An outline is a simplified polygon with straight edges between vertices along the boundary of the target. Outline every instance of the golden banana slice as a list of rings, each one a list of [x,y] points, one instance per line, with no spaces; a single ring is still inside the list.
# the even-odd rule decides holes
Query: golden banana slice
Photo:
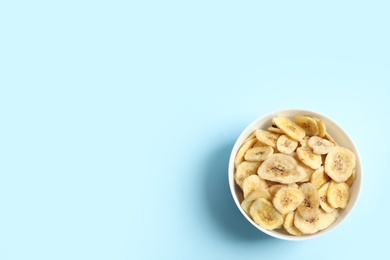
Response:
[[[319,198],[318,191],[314,185],[308,182],[302,184],[299,188],[302,193],[303,193],[304,197],[304,199],[302,203],[297,209],[299,211],[300,215],[306,219],[309,219],[315,216],[317,211],[318,211],[320,204]]]
[[[334,181],[331,181],[328,188],[327,193],[327,200],[330,206],[334,208],[339,208],[343,209],[347,206],[350,196],[350,190],[349,186],[345,183],[338,183]]]
[[[291,154],[294,152],[298,145],[298,142],[292,139],[286,135],[279,135],[281,136],[277,139],[276,146],[279,152],[286,154]]]
[[[307,234],[313,234],[321,230],[323,230],[327,228],[334,223],[336,219],[335,215],[331,213],[327,213],[320,210],[318,210],[315,215],[314,217],[307,219],[303,218],[298,211],[295,213],[294,224],[302,233]]]
[[[296,236],[300,236],[305,235],[297,228],[296,228],[294,224],[295,212],[290,212],[285,216],[283,224],[284,229],[290,234]]]
[[[356,178],[356,171],[355,168],[352,172],[351,176],[344,182],[351,187],[353,184]]]
[[[306,136],[299,142],[299,146],[302,147],[308,147],[308,141],[310,138],[310,136]]]
[[[297,188],[287,187],[281,187],[276,193],[273,199],[273,204],[276,209],[283,215],[287,214],[295,210],[302,202],[304,198],[304,196],[301,191]]]
[[[313,234],[319,231],[315,224],[316,220],[316,218],[314,217],[306,219],[307,218],[302,217],[300,213],[297,211],[295,211],[294,221],[294,225],[298,230],[304,234]]]
[[[327,228],[334,223],[338,216],[338,213],[336,209],[334,212],[335,213],[328,213],[321,211],[322,212],[318,214],[317,217],[316,225],[319,231],[323,230]]]
[[[296,151],[298,157],[300,161],[304,163],[306,165],[315,170],[319,168],[322,164],[322,159],[321,155],[316,154],[308,147],[298,147]]]
[[[326,130],[326,126],[320,119],[313,116],[309,115],[311,117],[316,121],[319,131],[318,136],[323,137],[325,136]]]
[[[279,134],[283,134],[284,132],[278,128],[273,126],[272,126],[268,128],[268,131],[274,133]]]
[[[244,179],[253,174],[257,174],[256,173],[260,165],[260,162],[253,162],[243,161],[238,165],[234,176],[236,184],[241,188],[242,188],[242,184]]]
[[[255,147],[264,147],[269,146],[265,144],[257,140],[257,139],[256,137],[257,142],[252,146]]]
[[[308,136],[315,136],[319,134],[319,129],[316,120],[311,117],[307,116],[295,116],[295,121],[299,126],[303,128]]]
[[[271,197],[271,201],[273,199],[275,195],[279,190],[280,189],[283,187],[286,187],[290,184],[271,184],[273,185],[269,185],[267,190],[269,193]]]
[[[330,213],[334,211],[336,209],[329,205],[327,198],[327,193],[330,182],[328,182],[324,184],[318,189],[318,193],[320,200],[320,206],[325,212]]]
[[[323,155],[328,153],[334,148],[334,144],[331,142],[318,136],[312,136],[308,141],[308,147],[310,147],[313,151],[314,153]]]
[[[268,187],[268,186],[264,180],[260,178],[257,174],[255,174],[247,177],[243,180],[242,187],[244,198],[247,198],[249,194],[258,188],[262,188],[267,189]]]
[[[338,145],[334,138],[333,138],[327,131],[324,136],[324,138],[325,138],[331,142],[336,146],[338,146]]]
[[[260,147],[255,147],[248,149],[244,157],[246,161],[256,161],[260,162],[263,161],[273,154],[274,150],[272,147],[268,146],[258,146]]]
[[[258,170],[258,175],[263,179],[282,183],[287,184],[297,182],[305,177],[305,172],[302,171],[297,167],[298,165],[297,161],[291,156],[279,153],[277,153],[272,155],[264,161],[260,166]]]
[[[324,173],[324,168],[322,165],[321,167],[314,171],[314,172],[311,177],[310,182],[318,189],[324,184],[331,180],[330,179],[328,175]]]
[[[302,139],[306,134],[305,130],[293,121],[290,119],[286,117],[276,117],[272,119],[272,122],[287,135],[294,140],[299,141],[303,140]]]
[[[305,172],[305,177],[301,180],[299,181],[302,182],[306,182],[310,181],[313,174],[315,170],[314,170],[306,165],[304,164],[298,159],[298,169],[299,169]]]
[[[352,171],[355,169],[356,163],[356,158],[354,153],[348,149],[339,146],[335,146],[327,155],[325,161],[325,171],[327,175],[337,182],[344,182],[352,175]]]
[[[339,213],[337,209],[333,210],[330,214],[331,214],[337,219],[339,217]]]
[[[281,226],[283,223],[283,218],[281,214],[275,209],[271,202],[263,198],[258,198],[258,199],[254,201],[250,207],[249,211],[250,215],[254,221],[256,223],[261,227],[268,230],[272,230],[277,228]]]
[[[271,200],[271,199],[270,195],[266,189],[262,188],[258,188],[252,192],[241,202],[241,206],[244,211],[249,215],[249,209],[252,204],[255,200],[259,198],[263,198],[269,201]]]
[[[254,137],[250,138],[252,139],[247,139],[242,145],[238,151],[234,162],[236,168],[240,163],[244,161],[244,158],[245,154],[249,148],[250,149],[257,141],[258,140]]]
[[[276,142],[280,135],[278,134],[272,133],[268,131],[259,129],[255,131],[256,138],[261,142],[274,148],[276,147]]]

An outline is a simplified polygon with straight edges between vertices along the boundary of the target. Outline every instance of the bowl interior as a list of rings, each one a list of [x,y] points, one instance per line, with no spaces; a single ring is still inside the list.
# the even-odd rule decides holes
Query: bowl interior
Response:
[[[352,140],[342,127],[332,120],[321,114],[308,110],[291,109],[287,110],[284,110],[273,112],[255,120],[244,130],[238,138],[232,150],[229,162],[228,172],[230,189],[235,202],[237,206],[246,219],[256,228],[269,235],[280,239],[289,240],[302,240],[311,239],[322,235],[337,227],[346,217],[351,211],[355,205],[358,199],[362,182],[362,170],[361,161],[356,147]],[[321,120],[325,123],[327,131],[335,140],[340,146],[348,148],[355,153],[357,162],[356,163],[356,178],[350,190],[351,193],[348,205],[345,209],[339,210],[339,216],[335,222],[328,228],[311,235],[297,236],[290,235],[286,232],[278,230],[269,231],[257,225],[243,210],[240,205],[239,195],[241,192],[240,188],[235,184],[234,177],[234,161],[236,154],[242,143],[251,133],[257,129],[266,129],[272,125],[272,118],[279,116],[283,116],[292,118],[297,115],[313,115]]]

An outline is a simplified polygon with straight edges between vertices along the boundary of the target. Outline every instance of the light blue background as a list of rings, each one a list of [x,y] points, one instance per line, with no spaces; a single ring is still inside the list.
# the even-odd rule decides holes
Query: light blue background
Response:
[[[0,18],[0,259],[268,259],[331,259],[361,259],[379,255],[388,255],[387,242],[389,209],[386,205],[390,180],[389,168],[390,56],[390,5],[387,1],[203,1],[0,1]],[[359,149],[364,168],[363,190],[358,204],[347,221],[324,237],[302,242],[287,242],[268,237],[250,225],[237,209],[229,192],[227,177],[228,158],[236,138],[249,123],[266,113],[285,108],[311,109],[331,117],[348,131]]]

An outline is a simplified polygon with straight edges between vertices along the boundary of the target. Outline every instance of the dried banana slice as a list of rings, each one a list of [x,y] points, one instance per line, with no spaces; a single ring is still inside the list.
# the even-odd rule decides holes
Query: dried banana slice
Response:
[[[268,187],[268,186],[265,181],[258,176],[259,175],[254,174],[247,177],[243,180],[242,187],[244,198],[247,198],[249,194],[258,188],[262,188],[267,189]]]
[[[297,211],[295,211],[294,222],[294,226],[300,231],[304,234],[313,234],[319,231],[315,224],[316,220],[316,218],[314,217],[306,219],[307,218],[302,217],[300,213]]]
[[[306,165],[304,164],[298,159],[298,169],[299,169],[305,172],[305,177],[299,182],[306,182],[310,181],[313,174],[315,170],[314,170]]]
[[[280,129],[276,127],[272,126],[268,128],[268,131],[274,133],[279,134],[283,134],[284,132]]]
[[[328,175],[324,173],[324,168],[322,165],[321,167],[314,171],[314,172],[311,177],[310,182],[318,189],[324,184],[331,180],[330,179]]]
[[[297,182],[305,177],[305,172],[302,171],[297,167],[298,165],[297,161],[292,157],[288,155],[278,153],[272,155],[264,161],[260,166],[258,170],[258,175],[263,179],[282,183],[287,184]]]
[[[313,118],[316,122],[319,130],[318,136],[320,137],[324,137],[326,132],[326,126],[319,118],[309,115],[308,116]]]
[[[269,146],[259,141],[258,140],[256,137],[257,142],[252,146],[255,147],[267,147]]]
[[[238,165],[234,176],[236,184],[241,188],[242,188],[242,184],[244,180],[244,179],[253,174],[257,174],[256,173],[260,165],[260,162],[252,162],[244,161]]]
[[[276,147],[276,142],[280,135],[278,134],[272,133],[268,131],[259,129],[255,131],[256,138],[261,142],[274,148]]]
[[[298,147],[296,151],[298,157],[300,161],[304,163],[306,165],[315,170],[319,168],[322,164],[322,158],[320,155],[313,153],[313,151],[308,147]]]
[[[327,228],[332,224],[335,222],[336,218],[334,214],[330,213],[326,213],[320,210],[318,210],[315,215],[312,218],[306,219],[301,216],[299,212],[295,212],[294,224],[302,233],[307,234],[313,234],[319,231]]]
[[[318,192],[316,188],[313,184],[306,182],[308,183],[303,183],[299,188],[303,194],[304,195],[304,199],[302,203],[297,209],[299,211],[300,215],[306,219],[309,219],[315,216],[317,211],[318,211],[320,204]]]
[[[276,209],[283,215],[287,214],[295,210],[302,202],[304,198],[304,196],[301,191],[297,188],[287,187],[281,187],[276,193],[273,199],[273,204]]]
[[[295,121],[299,126],[303,128],[308,136],[314,136],[319,134],[319,129],[316,120],[311,117],[307,116],[295,116]]]
[[[290,234],[296,236],[300,236],[304,235],[299,229],[295,227],[294,222],[295,215],[295,211],[289,213],[285,216],[283,226],[286,231]]]
[[[266,189],[262,188],[258,188],[252,192],[241,202],[241,206],[244,211],[249,215],[249,209],[252,204],[255,200],[259,198],[263,198],[269,201],[271,200],[271,199],[270,195]]]
[[[352,175],[352,171],[355,169],[356,163],[356,158],[354,153],[348,149],[338,146],[336,146],[330,151],[326,157],[325,162],[325,171],[327,175],[337,182],[344,182]]]
[[[294,140],[298,141],[302,140],[302,139],[306,134],[305,130],[293,121],[290,119],[286,117],[276,117],[274,118],[273,118],[272,122],[287,135]]]
[[[242,145],[238,151],[234,162],[236,168],[240,163],[244,161],[244,158],[245,154],[249,148],[250,149],[257,141],[257,140],[253,135],[253,137],[249,139],[244,143]]]
[[[306,136],[299,142],[299,146],[302,147],[308,147],[308,141],[310,138],[310,136]]]
[[[292,139],[286,135],[279,135],[281,136],[277,139],[276,146],[279,152],[286,154],[291,154],[294,152],[298,145],[298,142]]]
[[[324,136],[324,138],[325,138],[331,142],[336,146],[338,146],[337,142],[336,142],[332,136],[327,132],[326,132]]]
[[[330,182],[328,182],[324,184],[318,189],[318,193],[320,200],[320,206],[325,212],[330,213],[334,211],[336,209],[329,205],[327,198],[327,193]]]
[[[275,209],[272,203],[267,200],[263,198],[258,198],[258,199],[254,201],[250,207],[249,211],[250,215],[254,221],[256,223],[261,227],[268,230],[272,230],[280,227],[283,223],[283,218],[281,214]]]
[[[350,196],[350,190],[349,186],[345,183],[338,183],[334,181],[331,181],[327,190],[327,200],[330,206],[334,208],[344,208],[347,206]]]
[[[260,162],[265,160],[266,159],[271,155],[274,153],[274,149],[272,147],[268,146],[258,146],[260,147],[255,147],[248,149],[244,157],[246,161],[256,161]]]
[[[286,184],[276,184],[269,186],[267,190],[269,193],[272,199],[273,198],[274,198],[275,195],[279,190],[280,189],[283,187],[285,187],[288,185]]]
[[[318,136],[312,136],[308,141],[308,147],[310,147],[313,151],[314,153],[323,155],[328,153],[334,148],[334,144],[331,142]]]
[[[351,187],[353,184],[356,178],[356,171],[355,168],[352,172],[351,176],[344,182]]]

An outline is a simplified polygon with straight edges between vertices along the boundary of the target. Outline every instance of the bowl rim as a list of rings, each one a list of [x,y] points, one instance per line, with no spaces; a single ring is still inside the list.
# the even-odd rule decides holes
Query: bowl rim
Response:
[[[269,236],[288,241],[302,241],[317,238],[333,230],[344,222],[352,213],[360,198],[363,180],[363,167],[361,158],[359,152],[355,143],[345,129],[335,121],[327,116],[314,110],[297,108],[287,108],[270,112],[258,117],[249,124],[239,135],[234,144],[229,158],[228,171],[228,179],[230,191],[234,201],[239,210],[246,219],[256,228]],[[255,223],[242,209],[236,192],[236,185],[234,179],[234,174],[235,168],[234,163],[235,157],[244,140],[257,128],[255,126],[268,118],[271,118],[277,116],[283,116],[292,117],[299,114],[308,114],[330,122],[336,126],[348,140],[349,145],[355,153],[357,165],[356,168],[360,168],[358,187],[354,188],[357,192],[356,197],[347,214],[337,223],[331,224],[333,225],[326,229],[313,234],[301,236],[294,236],[286,233],[279,233],[276,231],[264,229]],[[284,114],[293,114],[295,115],[290,116]]]

